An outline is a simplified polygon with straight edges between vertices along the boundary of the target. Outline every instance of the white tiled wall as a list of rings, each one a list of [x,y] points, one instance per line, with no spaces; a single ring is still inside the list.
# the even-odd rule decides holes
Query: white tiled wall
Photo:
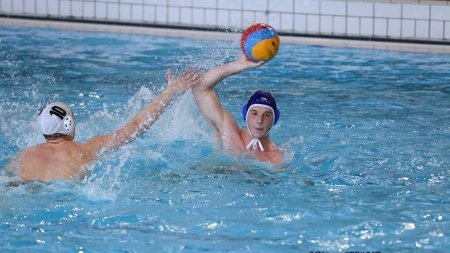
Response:
[[[430,40],[441,41],[450,40],[450,0],[327,0],[173,0],[0,0],[0,14],[6,15],[62,18],[143,24],[152,24],[172,26],[177,26],[242,29],[253,23],[260,22],[268,23],[279,32],[306,35],[314,35],[403,39],[408,40]]]

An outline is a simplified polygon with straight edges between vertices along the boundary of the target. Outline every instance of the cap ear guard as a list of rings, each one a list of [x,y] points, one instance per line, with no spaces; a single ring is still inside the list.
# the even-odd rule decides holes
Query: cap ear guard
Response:
[[[276,124],[280,116],[280,110],[279,112],[278,107],[275,112],[275,116],[274,125]]]
[[[243,107],[243,108],[242,112],[244,121],[246,121],[246,117],[248,109],[248,107],[246,103]],[[278,107],[275,112],[274,126],[276,124],[280,116],[280,111],[278,109]]]
[[[65,115],[64,122],[64,127],[67,131],[69,133],[73,133],[74,131],[75,126],[73,118],[69,115],[67,115],[66,117]]]
[[[246,117],[248,108],[247,109],[247,105],[246,103],[243,107],[242,114],[244,121],[246,121]]]

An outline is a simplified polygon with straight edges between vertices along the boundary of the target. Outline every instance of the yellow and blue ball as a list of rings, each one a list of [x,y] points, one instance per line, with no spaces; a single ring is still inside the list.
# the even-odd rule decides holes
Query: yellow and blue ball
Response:
[[[250,59],[255,62],[264,61],[268,61],[274,58],[277,53],[279,48],[280,42],[278,34],[275,29],[267,24],[261,23],[257,23],[247,28],[243,33],[241,39],[241,48],[244,54]]]

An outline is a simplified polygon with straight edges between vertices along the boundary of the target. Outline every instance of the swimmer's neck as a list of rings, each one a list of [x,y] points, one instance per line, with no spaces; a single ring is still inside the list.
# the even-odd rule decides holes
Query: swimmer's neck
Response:
[[[50,139],[46,139],[46,143],[49,144],[56,145],[65,143],[72,142],[72,139],[69,137],[59,137],[61,138]]]

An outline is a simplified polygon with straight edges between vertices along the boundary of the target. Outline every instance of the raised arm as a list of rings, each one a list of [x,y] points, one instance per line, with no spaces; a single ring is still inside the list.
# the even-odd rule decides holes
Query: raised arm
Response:
[[[95,156],[99,155],[100,151],[104,152],[118,147],[124,144],[131,142],[148,130],[162,113],[175,95],[185,92],[191,87],[198,84],[200,80],[200,75],[197,69],[191,72],[190,73],[191,67],[189,67],[177,78],[173,78],[171,70],[168,70],[168,86],[151,102],[138,113],[123,127],[111,133],[94,137],[85,144],[88,151]]]
[[[193,93],[199,109],[205,118],[211,125],[217,133],[223,132],[224,124],[226,124],[228,119],[232,118],[230,114],[222,106],[219,100],[212,89],[224,79],[241,72],[246,69],[261,66],[264,62],[255,63],[243,55],[239,60],[223,65],[218,66],[208,71],[204,74],[202,76],[199,84],[193,87]]]

